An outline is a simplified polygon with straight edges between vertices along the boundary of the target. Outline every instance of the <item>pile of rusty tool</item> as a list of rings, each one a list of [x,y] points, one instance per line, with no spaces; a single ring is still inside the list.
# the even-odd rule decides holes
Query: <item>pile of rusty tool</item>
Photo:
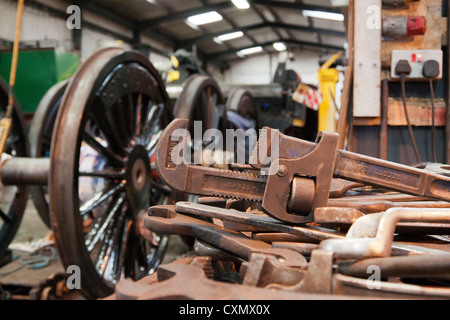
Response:
[[[321,133],[315,144],[279,134],[270,143],[279,143],[279,156],[268,165],[262,165],[266,161],[253,161],[251,166],[238,166],[232,170],[222,170],[183,163],[175,165],[173,151],[177,144],[188,143],[183,137],[174,142],[173,134],[177,129],[189,128],[188,120],[176,119],[164,131],[157,146],[156,165],[160,178],[172,188],[181,192],[203,196],[197,203],[179,202],[175,205],[155,206],[149,209],[144,226],[153,232],[195,238],[193,253],[171,264],[159,266],[156,273],[138,282],[123,280],[117,284],[115,294],[109,299],[156,299],[233,300],[361,299],[450,299],[450,180],[447,167],[433,165],[422,170],[360,155],[337,149],[337,134]],[[271,129],[267,129],[268,135],[262,134],[252,157],[257,157],[259,149],[271,135]]]

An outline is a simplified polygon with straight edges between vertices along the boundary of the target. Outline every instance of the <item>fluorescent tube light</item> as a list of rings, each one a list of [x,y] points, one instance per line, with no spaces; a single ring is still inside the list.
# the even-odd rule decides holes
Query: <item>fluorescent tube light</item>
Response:
[[[223,18],[220,14],[215,11],[205,13],[196,15],[187,18],[187,21],[195,25],[202,25],[211,23],[219,21],[221,21]]]
[[[260,46],[255,47],[250,48],[242,50],[241,50],[237,52],[238,56],[245,55],[243,56],[248,55],[260,52],[264,49]]]
[[[221,35],[216,38],[220,41],[226,41],[238,38],[243,36],[244,35],[242,31],[236,31],[238,32],[234,32],[226,34]]]
[[[320,11],[303,10],[302,12],[305,17],[309,17],[322,19],[338,21],[344,21],[344,15],[339,13],[335,13]]]
[[[283,42],[277,42],[273,43],[273,46],[276,50],[281,52],[282,51],[286,51],[287,47],[286,46]]]
[[[232,0],[232,3],[239,9],[248,9],[250,6],[247,0]]]

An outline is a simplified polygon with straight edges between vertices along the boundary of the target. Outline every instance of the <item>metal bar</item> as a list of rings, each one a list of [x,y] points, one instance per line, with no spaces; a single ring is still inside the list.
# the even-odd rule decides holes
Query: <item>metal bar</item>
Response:
[[[340,9],[336,8],[327,7],[314,5],[310,5],[292,2],[277,1],[269,0],[252,0],[250,4],[257,5],[261,5],[275,7],[280,8],[293,9],[304,10],[317,11],[321,11],[331,13],[342,13]]]
[[[394,257],[369,259],[353,263],[343,263],[339,265],[339,272],[351,276],[363,278],[367,278],[367,271],[369,267],[375,265],[379,267],[381,271],[381,278],[386,279],[389,277],[432,277],[436,278],[443,277],[449,278],[448,270],[450,270],[450,260],[449,255],[419,255],[417,256]]]
[[[243,224],[278,232],[291,234],[313,240],[321,241],[326,239],[339,238],[343,238],[345,235],[330,230],[308,227],[309,226],[301,227],[287,226],[272,218],[238,211],[212,207],[204,205],[184,202],[177,203],[175,208],[176,212],[203,217],[219,219],[220,220]]]
[[[384,160],[388,160],[388,117],[389,95],[389,84],[388,79],[383,79],[382,84],[381,112],[381,119],[380,142],[380,158]]]
[[[230,1],[226,1],[212,5],[206,6],[201,7],[179,12],[174,13],[170,14],[144,21],[140,23],[139,27],[141,31],[151,28],[163,23],[183,19],[195,15],[205,13],[211,11],[215,11],[229,8],[234,7],[233,3]]]
[[[144,21],[140,23],[140,27],[141,31],[149,28],[154,27],[162,23],[173,21],[181,19],[186,18],[193,15],[204,13],[211,11],[216,11],[230,8],[235,7],[230,0],[225,2],[218,3],[216,4],[212,4],[206,7],[204,6],[163,16],[156,18]],[[341,13],[340,9],[318,6],[295,3],[274,1],[258,0],[254,0],[250,2],[253,5],[262,5],[281,8],[293,9],[306,10],[317,11],[321,11],[333,13]]]
[[[337,46],[318,43],[288,39],[279,39],[278,41],[287,43],[300,45],[303,46],[309,46],[323,48],[338,51],[345,49],[342,47]],[[232,54],[238,51],[250,48],[251,47],[247,46],[245,47],[237,48],[232,50],[228,50],[208,55],[207,56],[208,59],[213,59],[223,55]],[[271,46],[273,45],[273,41],[269,41],[269,42],[262,43],[259,45],[263,47],[266,46]]]
[[[5,185],[15,185],[19,186],[24,185],[33,185],[46,186],[48,182],[48,178],[50,166],[50,160],[47,158],[43,159],[21,158],[18,157],[7,160],[0,170],[1,182]]]
[[[324,250],[336,253],[339,259],[362,259],[378,257],[387,257],[391,255],[393,241],[393,237],[396,227],[399,222],[450,222],[450,209],[423,209],[401,208],[389,209],[384,214],[370,215],[364,217],[358,220],[358,226],[353,225],[352,229],[355,230],[351,236],[348,233],[346,239],[337,239],[325,240],[320,244],[320,248]],[[369,226],[377,225],[377,228],[375,237],[369,237],[374,233]],[[364,231],[358,233],[359,229]],[[374,223],[378,220],[378,224]]]
[[[344,87],[342,95],[342,100],[338,123],[337,130],[340,136],[339,138],[338,147],[340,149],[345,149],[345,142],[347,137],[349,116],[350,103],[352,92],[353,87],[354,67],[354,53],[353,55],[354,47],[354,0],[350,0],[349,4],[348,15],[348,25],[347,29],[348,37],[349,50],[348,59],[348,65],[345,71]]]
[[[329,29],[325,29],[313,27],[309,27],[284,23],[280,22],[266,22],[243,27],[239,27],[223,31],[212,33],[207,34],[197,37],[189,39],[184,40],[178,43],[179,46],[187,46],[203,41],[211,39],[218,36],[236,31],[248,32],[248,31],[260,29],[265,28],[275,28],[292,30],[323,34],[333,36],[345,38],[346,34],[345,32],[337,31]]]
[[[338,151],[335,167],[334,177],[345,179],[375,186],[414,195],[423,196],[446,201],[450,201],[450,178],[407,166],[344,151]]]

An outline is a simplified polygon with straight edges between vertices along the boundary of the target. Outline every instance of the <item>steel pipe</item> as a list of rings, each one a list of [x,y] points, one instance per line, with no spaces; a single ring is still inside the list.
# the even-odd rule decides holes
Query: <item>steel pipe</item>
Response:
[[[441,223],[450,221],[450,209],[423,209],[401,208],[394,208],[387,211],[379,216],[374,216],[374,219],[370,219],[370,216],[366,216],[360,219],[355,223],[347,235],[347,239],[332,239],[323,241],[320,246],[321,249],[333,252],[341,259],[364,259],[376,257],[387,257],[391,255],[392,247],[393,237],[397,223],[402,222],[432,222]],[[375,238],[362,238],[372,233],[373,227],[368,227],[366,232],[356,232],[353,230],[361,229],[366,225],[372,223],[379,218],[379,223],[373,224],[377,226]],[[351,238],[353,234],[357,234],[358,238]],[[361,219],[363,223],[357,223]]]
[[[5,162],[0,169],[1,184],[6,185],[29,186],[33,185],[38,186],[46,186],[48,183],[48,178],[50,167],[50,160],[47,158],[40,159],[26,158],[12,158],[5,161]]]

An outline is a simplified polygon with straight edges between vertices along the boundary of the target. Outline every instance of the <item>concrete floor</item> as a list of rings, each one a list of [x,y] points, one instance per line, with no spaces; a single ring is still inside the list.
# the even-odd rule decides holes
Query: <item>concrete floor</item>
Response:
[[[19,250],[18,248],[32,248],[33,245],[39,245],[46,238],[51,237],[51,230],[42,222],[32,201],[29,199],[25,213],[18,231],[10,247],[14,248],[13,252],[17,255],[23,255],[23,250]],[[191,249],[177,236],[172,236],[170,240],[168,248],[162,263],[169,263],[188,253]]]

